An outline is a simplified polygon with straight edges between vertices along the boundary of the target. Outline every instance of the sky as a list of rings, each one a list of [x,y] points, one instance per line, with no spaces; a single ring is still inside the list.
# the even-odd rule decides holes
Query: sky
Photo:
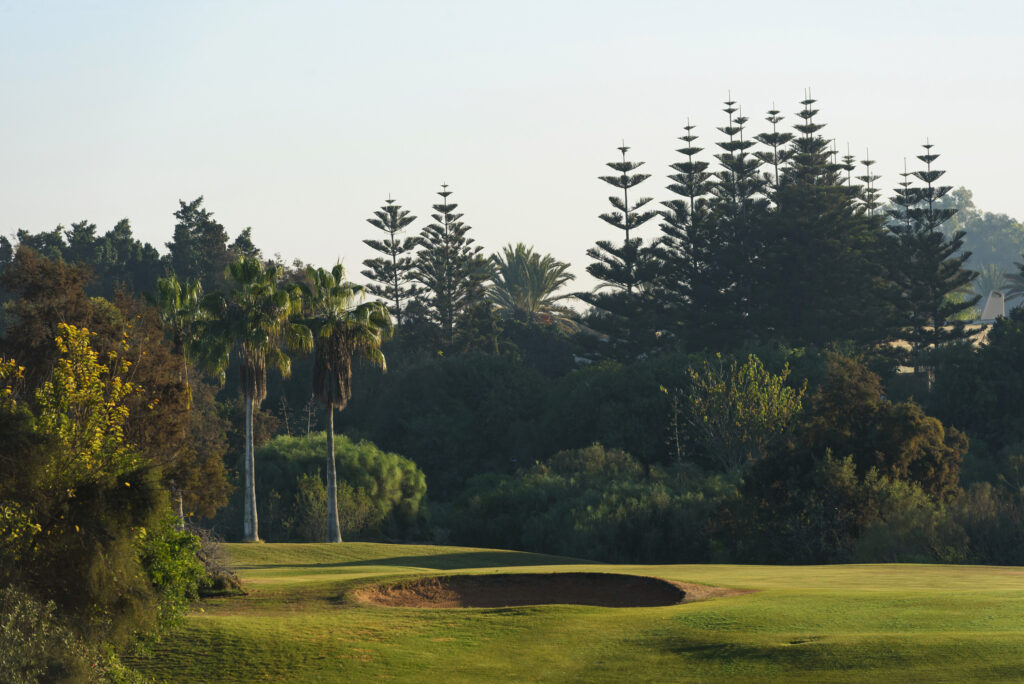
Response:
[[[970,187],[980,209],[1024,218],[1019,120],[1024,107],[1024,3],[1019,0],[845,2],[769,1],[490,1],[245,2],[32,2],[0,0],[0,234],[44,230],[88,218],[103,232],[127,216],[137,236],[164,251],[179,201],[200,196],[233,236],[248,226],[265,254],[327,266],[341,259],[355,280],[370,251],[361,241],[377,232],[365,221],[390,195],[419,218],[413,229],[426,225],[441,182],[449,185],[475,240],[490,252],[519,240],[574,265],[578,288],[591,287],[584,251],[598,239],[621,239],[601,220],[611,188],[598,180],[623,141],[652,177],[639,188],[658,201],[669,199],[666,176],[688,118],[710,154],[725,118],[721,105],[730,92],[759,133],[763,112],[775,104],[792,124],[806,88],[817,98],[826,135],[862,159],[869,149],[887,191],[926,139],[935,144],[948,185]],[[658,228],[649,223],[640,236],[655,237]]]

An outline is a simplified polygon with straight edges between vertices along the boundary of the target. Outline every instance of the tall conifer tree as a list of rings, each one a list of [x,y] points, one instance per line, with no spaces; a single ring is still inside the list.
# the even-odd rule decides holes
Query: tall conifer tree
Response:
[[[863,184],[861,189],[860,198],[870,217],[873,216],[879,207],[879,202],[880,192],[875,185],[875,182],[879,180],[880,176],[874,173],[871,167],[876,163],[875,160],[870,159],[869,151],[866,151],[865,159],[860,162],[864,169],[863,175],[855,177]]]
[[[717,346],[728,345],[730,340],[749,339],[752,298],[757,286],[757,273],[764,221],[769,208],[765,179],[759,174],[763,162],[750,150],[757,142],[746,135],[747,118],[731,98],[725,102],[724,111],[728,117],[728,124],[717,129],[729,139],[716,143],[720,150],[715,156],[718,163],[716,182],[709,186],[710,194],[709,204],[710,218],[715,232],[709,256],[709,267],[715,274],[716,304],[702,324],[715,333],[709,339]]]
[[[366,290],[385,301],[391,314],[400,326],[404,304],[417,294],[413,282],[413,253],[418,242],[415,236],[404,237],[400,235],[416,218],[389,197],[381,208],[367,221],[387,235],[383,240],[365,239],[363,243],[384,256],[364,260],[363,265],[367,268],[361,273],[371,281]]]
[[[797,133],[789,143],[789,158],[773,195],[775,206],[765,225],[753,290],[752,323],[763,336],[780,339],[794,345],[823,344],[831,341],[850,340],[866,343],[885,338],[891,326],[892,313],[884,285],[886,274],[882,265],[886,235],[881,223],[867,215],[860,199],[860,186],[852,184],[852,174],[847,163],[839,163],[833,144],[820,134],[825,125],[816,121],[815,101],[808,95],[801,103]]]
[[[788,146],[794,137],[792,133],[779,131],[778,126],[784,118],[779,110],[773,107],[768,113],[766,119],[772,126],[772,132],[759,134],[754,139],[771,150],[762,150],[755,152],[755,156],[766,166],[772,168],[765,177],[767,183],[773,190],[778,187],[780,179],[780,172],[782,168],[792,155],[792,151]]]
[[[657,211],[645,210],[645,206],[652,201],[650,197],[639,197],[630,202],[629,191],[650,177],[647,173],[632,173],[645,163],[627,160],[628,147],[624,145],[618,148],[623,160],[606,164],[619,175],[599,176],[603,181],[622,191],[622,198],[613,195],[608,198],[615,211],[599,215],[601,219],[623,232],[623,241],[620,247],[614,241],[600,240],[587,253],[595,262],[587,267],[588,273],[614,288],[631,294],[642,287],[647,274],[642,269],[643,255],[641,251],[642,239],[636,233],[641,226],[657,215]]]
[[[712,335],[708,334],[719,305],[719,297],[722,287],[713,257],[719,235],[708,211],[708,195],[715,178],[709,169],[709,163],[696,157],[704,149],[698,146],[694,125],[688,122],[680,139],[685,144],[676,151],[685,158],[671,165],[670,183],[666,188],[677,197],[663,202],[661,229],[662,236],[656,248],[657,258],[661,265],[657,270],[658,295],[667,310],[664,327],[677,337],[687,339],[691,345],[699,345]]]
[[[970,339],[963,322],[956,319],[958,314],[974,306],[980,297],[956,298],[950,295],[963,290],[977,275],[963,267],[971,252],[962,251],[965,233],[958,230],[947,238],[940,227],[955,214],[955,209],[942,207],[939,201],[953,188],[935,184],[946,172],[932,168],[932,163],[940,156],[932,152],[933,145],[925,143],[925,153],[917,157],[925,166],[924,170],[901,174],[904,178],[892,199],[889,228],[896,235],[899,245],[896,273],[901,290],[903,337],[911,346],[906,362],[920,370],[927,367],[926,355],[929,350],[942,345]],[[912,185],[911,177],[923,183],[923,187]]]
[[[489,278],[490,268],[488,262],[481,254],[482,247],[474,245],[474,240],[466,235],[471,227],[460,220],[463,215],[456,212],[458,205],[448,200],[452,193],[446,184],[442,184],[442,190],[437,193],[442,199],[440,203],[433,205],[433,222],[424,228],[419,239],[419,247],[414,263],[413,278],[423,286],[422,300],[427,316],[438,328],[442,345],[450,349],[454,343],[456,327],[473,305],[484,299],[484,285]]]

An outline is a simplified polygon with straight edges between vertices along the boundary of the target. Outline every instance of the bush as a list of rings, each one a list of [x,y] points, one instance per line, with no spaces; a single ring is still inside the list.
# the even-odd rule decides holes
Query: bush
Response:
[[[339,521],[343,534],[360,538],[403,537],[420,535],[425,519],[426,479],[413,461],[396,454],[382,451],[368,441],[354,442],[344,435],[335,435],[335,456],[338,478]],[[256,482],[261,537],[270,541],[304,540],[323,541],[320,522],[326,520],[326,490],[323,479],[326,468],[326,433],[321,432],[299,437],[278,436],[256,450]],[[240,513],[240,495],[236,495],[230,507],[217,520],[219,529],[228,535],[237,533]]]
[[[595,445],[586,448],[560,452],[544,462],[512,475],[487,474],[471,478],[459,499],[436,515],[455,543],[517,549],[618,562],[694,562],[710,560],[709,523],[721,499],[734,495],[735,489],[722,479],[702,477],[682,470],[664,471],[644,467],[626,452]]]
[[[327,522],[327,492],[324,483],[319,474],[310,474],[304,473],[299,475],[294,500],[294,509],[295,513],[294,528],[298,535],[303,539],[315,541],[323,540],[326,536]]]
[[[87,666],[84,646],[73,634],[71,630],[58,619],[53,601],[44,604],[10,585],[0,590],[0,681],[15,684],[43,681],[77,681],[85,678]]]
[[[193,533],[177,528],[178,521],[176,517],[168,513],[151,529],[145,531],[140,543],[139,558],[145,572],[157,595],[159,619],[161,625],[168,626],[177,622],[186,611],[190,601],[198,598],[200,588],[209,585],[209,578],[205,568],[198,556],[201,546],[201,540]]]

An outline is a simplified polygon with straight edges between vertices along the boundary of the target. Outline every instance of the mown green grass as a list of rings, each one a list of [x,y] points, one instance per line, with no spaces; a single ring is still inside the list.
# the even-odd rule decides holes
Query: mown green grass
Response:
[[[279,681],[765,681],[1021,681],[1024,677],[1024,568],[919,565],[773,566],[693,565],[649,566],[606,565],[534,554],[450,547],[348,543],[340,545],[300,544],[228,545],[232,560],[250,595],[202,601],[179,629],[131,664],[159,681],[190,682]],[[558,605],[496,609],[433,610],[374,607],[354,603],[346,594],[360,584],[412,576],[460,572],[555,572],[592,570],[643,574],[689,582],[757,590],[753,593],[676,606],[655,608],[607,608]]]

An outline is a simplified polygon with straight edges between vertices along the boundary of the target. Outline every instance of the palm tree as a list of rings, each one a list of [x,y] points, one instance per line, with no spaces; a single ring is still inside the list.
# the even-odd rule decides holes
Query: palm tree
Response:
[[[286,377],[290,376],[291,362],[286,350],[308,351],[312,346],[311,334],[305,326],[291,322],[291,316],[299,312],[302,302],[295,287],[281,285],[282,268],[276,265],[265,265],[254,257],[243,257],[229,265],[227,275],[231,288],[225,297],[217,292],[204,298],[202,304],[209,318],[201,322],[199,333],[202,343],[198,351],[205,367],[223,381],[233,352],[239,364],[241,392],[245,408],[245,442],[244,473],[245,479],[243,541],[259,542],[254,475],[253,413],[266,396],[266,372],[269,365],[275,367]]]
[[[495,273],[488,295],[490,299],[503,314],[532,324],[541,319],[563,328],[572,330],[577,327],[570,309],[557,303],[573,295],[568,293],[557,295],[557,291],[574,277],[569,271],[570,265],[559,261],[550,255],[542,255],[521,243],[506,245],[501,254],[491,255]]]
[[[1014,300],[1018,298],[1024,297],[1024,263],[1016,263],[1018,269],[1016,273],[1007,274],[1006,278],[1008,286],[1004,293],[1007,301]]]
[[[393,332],[392,321],[386,306],[380,302],[361,302],[364,287],[347,282],[343,266],[339,263],[331,270],[307,268],[307,282],[300,285],[304,300],[305,316],[314,334],[313,396],[325,405],[327,417],[327,491],[328,497],[327,542],[341,542],[337,495],[337,476],[334,452],[333,416],[335,408],[343,410],[351,395],[351,359],[357,354],[386,371],[386,361],[380,346]]]
[[[183,358],[183,366],[180,376],[184,381],[186,393],[186,407],[191,409],[192,395],[188,372],[189,361],[196,343],[196,325],[205,315],[201,306],[202,286],[200,281],[193,279],[181,283],[175,274],[168,277],[158,279],[155,294],[153,298],[164,328],[171,336],[172,351]]]
[[[186,410],[192,409],[192,393],[189,376],[189,362],[196,343],[196,324],[205,316],[200,304],[202,289],[201,282],[193,279],[181,284],[176,275],[173,274],[166,278],[159,278],[153,299],[165,330],[171,335],[172,351],[182,357],[182,368],[179,374],[185,385]],[[184,527],[183,493],[172,479],[171,484],[180,526]]]

